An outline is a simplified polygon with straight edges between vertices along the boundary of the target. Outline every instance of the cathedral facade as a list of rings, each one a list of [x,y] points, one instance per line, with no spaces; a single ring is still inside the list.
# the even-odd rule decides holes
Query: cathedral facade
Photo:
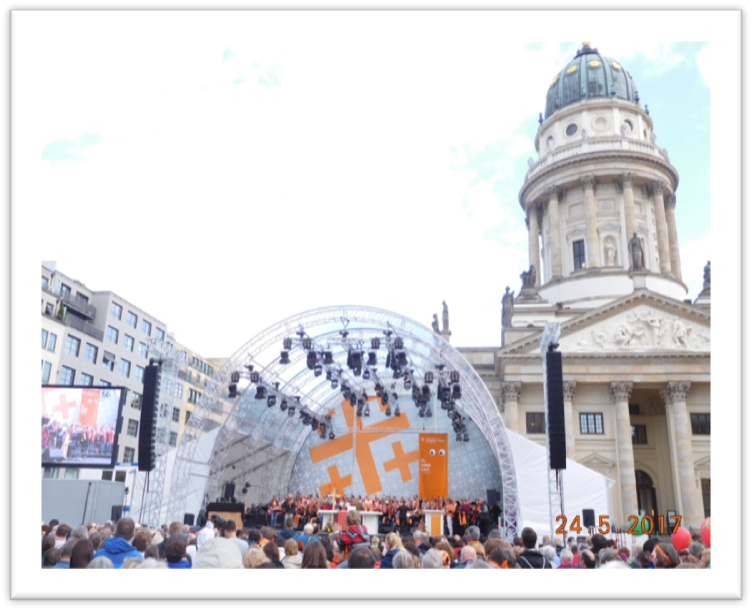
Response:
[[[679,175],[666,150],[657,147],[652,118],[641,103],[632,75],[618,62],[585,43],[550,83],[535,142],[538,160],[531,159],[519,196],[529,233],[529,268],[523,272],[519,295],[507,288],[503,299],[501,348],[460,349],[485,381],[500,408],[506,427],[542,444],[546,444],[541,337],[546,322],[560,323],[563,362],[567,457],[612,478],[610,522],[628,526],[631,516],[682,516],[682,525],[697,528],[710,512],[710,264],[706,267],[703,292],[690,300],[683,280],[675,215]]]

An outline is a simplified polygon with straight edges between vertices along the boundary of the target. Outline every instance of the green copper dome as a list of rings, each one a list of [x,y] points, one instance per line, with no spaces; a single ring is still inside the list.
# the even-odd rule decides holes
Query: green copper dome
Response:
[[[590,47],[590,43],[584,42],[582,47],[571,60],[552,81],[547,94],[545,117],[547,119],[559,109],[586,99],[609,98],[618,98],[639,103],[639,96],[631,76],[617,60],[600,55],[597,49]]]

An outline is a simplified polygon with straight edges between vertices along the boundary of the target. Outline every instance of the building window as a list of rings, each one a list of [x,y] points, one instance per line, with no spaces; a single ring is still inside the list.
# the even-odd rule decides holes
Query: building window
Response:
[[[526,412],[526,430],[528,434],[545,434],[545,412]]]
[[[125,359],[121,359],[120,364],[120,374],[127,378],[130,376],[131,367],[131,363]]]
[[[70,335],[66,338],[65,347],[65,352],[75,357],[78,357],[81,343],[80,339],[76,338]]]
[[[107,339],[115,344],[119,343],[118,342],[118,338],[119,334],[118,330],[110,326],[108,326],[107,331]]]
[[[580,422],[581,434],[603,434],[603,417],[602,413],[580,413]]]
[[[102,480],[112,481],[113,473],[113,471],[104,470],[106,471],[102,471]]]
[[[115,479],[113,479],[117,482],[123,482],[124,484],[126,477],[127,473],[124,471],[117,471],[113,474],[115,475]]]
[[[148,358],[148,347],[145,343],[141,342],[139,342],[139,355],[144,358]]]
[[[54,312],[54,307],[51,303],[47,302],[45,305],[45,315],[52,316]]]
[[[633,444],[647,444],[647,440],[646,425],[631,425],[632,433],[632,440]]]
[[[585,252],[584,240],[578,240],[573,242],[574,268],[574,270],[582,269],[586,267]]]
[[[119,320],[121,320],[123,308],[118,304],[114,302],[112,302],[110,312],[112,316]]]
[[[170,432],[169,445],[172,447],[176,447],[177,439],[177,433],[175,432]]]
[[[127,433],[128,435],[136,437],[138,434],[139,421],[132,419],[128,419]]]
[[[701,487],[703,503],[705,517],[710,517],[711,497],[711,490],[710,479],[701,479]]]
[[[133,328],[137,328],[137,319],[138,319],[136,314],[130,311],[128,311],[126,321],[127,325]]]
[[[183,384],[179,383],[175,383],[175,396],[179,398],[183,398]]]
[[[43,290],[48,290],[49,285],[49,281],[47,277],[43,276],[42,277],[42,282],[41,286]]]
[[[135,455],[135,449],[131,447],[125,447],[124,449],[123,460],[125,463],[131,463],[134,461]]]
[[[64,479],[79,479],[80,469],[76,468],[66,468],[64,476]]]
[[[65,284],[59,283],[59,289],[57,294],[64,300],[70,300],[70,298],[71,288]]]
[[[187,410],[185,412],[185,422],[183,422],[187,425],[190,419],[192,412]]]
[[[110,371],[114,371],[115,361],[115,355],[109,352],[105,351],[103,355],[103,359],[102,363],[102,367]]]
[[[162,329],[156,328],[155,332],[157,340],[162,341],[164,341],[165,337],[165,333]]]
[[[174,407],[173,409],[172,416],[172,420],[176,422],[179,422],[180,408]]]
[[[56,346],[56,341],[57,337],[56,334],[47,331],[43,329],[42,332],[42,348],[50,351],[54,351]]]
[[[692,431],[692,435],[710,435],[710,414],[701,414],[691,413],[690,416]]]
[[[135,341],[134,338],[126,334],[125,336],[124,334],[124,340],[123,344],[125,348],[129,351],[133,351]]]
[[[152,324],[146,320],[142,320],[142,332],[148,336],[151,336]]]
[[[51,370],[51,363],[42,360],[42,383],[46,384],[49,383]]]
[[[133,395],[131,402],[131,407],[137,410],[140,410],[141,408],[142,395],[134,392]]]
[[[143,383],[144,372],[144,368],[140,366],[136,366],[135,380],[139,383]]]
[[[81,375],[81,385],[86,386],[93,386],[94,379],[93,376],[83,373]]]
[[[75,370],[62,365],[58,380],[59,385],[73,385],[75,378]]]
[[[189,389],[189,394],[188,401],[192,404],[197,404],[198,400],[201,396],[201,394],[193,389]]]
[[[112,384],[110,382],[103,379],[100,379],[100,387],[110,387]]]
[[[86,343],[84,355],[84,359],[88,362],[93,363],[91,364],[96,364],[98,353],[98,348],[90,343]]]

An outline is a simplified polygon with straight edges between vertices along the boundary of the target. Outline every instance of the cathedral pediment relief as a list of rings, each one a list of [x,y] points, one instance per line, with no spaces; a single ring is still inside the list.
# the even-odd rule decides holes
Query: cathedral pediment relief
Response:
[[[627,296],[608,305],[571,320],[562,323],[558,349],[563,353],[595,353],[600,352],[635,353],[666,352],[705,353],[710,352],[710,315],[692,306],[645,291]],[[509,346],[509,353],[540,353],[540,332],[534,336]]]
[[[605,470],[613,467],[616,463],[602,456],[595,453],[593,453],[578,461],[581,464],[595,470]]]

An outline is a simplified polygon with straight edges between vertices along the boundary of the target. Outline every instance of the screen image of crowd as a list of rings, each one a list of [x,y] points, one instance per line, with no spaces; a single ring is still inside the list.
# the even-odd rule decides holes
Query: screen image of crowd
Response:
[[[50,569],[384,569],[710,569],[710,549],[699,533],[693,533],[680,550],[661,538],[649,538],[641,544],[632,546],[600,534],[569,536],[541,536],[528,526],[508,541],[492,519],[495,507],[489,510],[483,501],[440,499],[429,500],[385,498],[324,498],[298,495],[247,508],[241,524],[214,514],[208,519],[200,513],[198,526],[177,521],[157,527],[142,525],[127,516],[114,523],[70,525],[55,520],[42,524],[42,568]],[[444,510],[444,534],[430,536],[424,530],[424,510]],[[377,533],[367,531],[360,512],[370,510],[382,512]],[[319,510],[342,511],[341,518],[320,528]]]
[[[90,425],[68,424],[42,418],[42,453],[50,449],[61,449],[64,459],[111,458],[115,435],[115,426],[104,426],[97,428]]]

